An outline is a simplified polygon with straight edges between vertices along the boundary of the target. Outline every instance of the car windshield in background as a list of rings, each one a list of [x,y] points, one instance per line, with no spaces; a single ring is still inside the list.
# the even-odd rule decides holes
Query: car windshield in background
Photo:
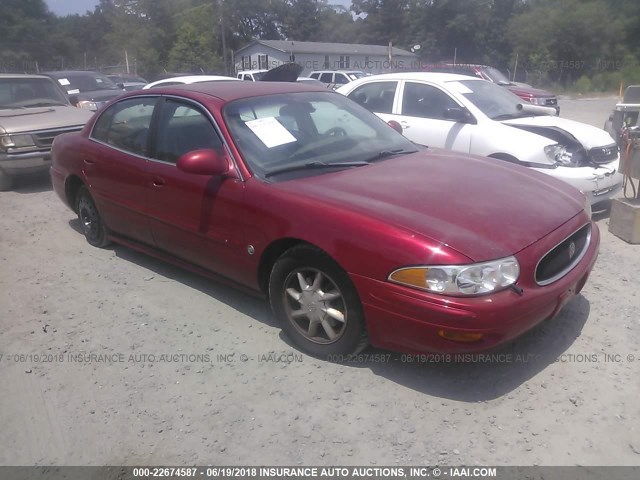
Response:
[[[447,81],[448,88],[463,95],[488,117],[494,120],[503,120],[525,116],[531,116],[531,113],[520,111],[518,105],[524,101],[517,96],[506,89],[488,81],[477,80]]]
[[[2,78],[0,81],[0,108],[4,109],[48,106],[67,105],[68,101],[51,80],[47,78]]]
[[[58,78],[58,81],[67,92],[80,93],[103,90],[119,90],[119,87],[106,76],[98,75],[70,75]]]
[[[298,176],[343,168],[365,165],[369,162],[393,155],[417,151],[416,146],[388,126],[376,116],[343,96],[326,92],[305,92],[256,97],[234,101],[227,105],[224,110],[225,120],[243,156],[256,175],[265,178],[278,178],[286,173],[295,171]]]
[[[268,72],[256,72],[252,74],[254,75],[253,76],[256,81],[262,80],[260,79]]]
[[[495,83],[503,85],[507,85],[511,84],[510,80],[500,71],[493,67],[486,67],[484,70],[485,75],[489,78]]]
[[[356,80],[365,76],[363,72],[351,72],[347,74],[351,80]]]

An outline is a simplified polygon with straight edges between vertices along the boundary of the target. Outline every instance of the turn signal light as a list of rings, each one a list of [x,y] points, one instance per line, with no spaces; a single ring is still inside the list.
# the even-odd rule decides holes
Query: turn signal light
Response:
[[[438,330],[438,335],[444,339],[452,341],[469,343],[481,341],[483,338],[483,334],[479,333],[474,333],[453,331],[449,331],[442,329]]]

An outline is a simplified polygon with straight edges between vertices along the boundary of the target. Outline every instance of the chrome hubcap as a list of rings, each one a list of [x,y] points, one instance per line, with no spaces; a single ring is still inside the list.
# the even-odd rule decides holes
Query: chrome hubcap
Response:
[[[97,231],[98,217],[95,208],[86,198],[82,198],[79,203],[79,215],[83,228],[85,235],[92,237],[96,236]]]
[[[328,276],[319,270],[307,268],[292,271],[285,280],[285,290],[284,295],[285,307],[288,318],[298,331],[309,340],[315,343],[326,344],[332,343],[340,339],[344,333],[347,318],[346,307],[341,293],[334,281]]]

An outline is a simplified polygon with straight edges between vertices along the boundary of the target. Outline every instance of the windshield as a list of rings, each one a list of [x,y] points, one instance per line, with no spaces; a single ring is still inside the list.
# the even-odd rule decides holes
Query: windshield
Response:
[[[461,94],[465,97],[488,117],[495,120],[502,120],[524,116],[530,116],[533,114],[519,110],[518,105],[524,101],[508,90],[493,83],[481,80],[463,80],[457,81],[447,82],[447,86],[452,90]]]
[[[71,74],[57,79],[62,87],[66,90],[68,94],[72,94],[103,90],[120,90],[115,83],[105,76],[97,74]]]
[[[351,80],[356,80],[365,76],[366,75],[362,72],[349,72],[348,75]]]
[[[49,78],[0,78],[0,108],[5,109],[61,105],[68,105],[68,101],[63,94]]]
[[[257,73],[253,73],[253,76],[256,81],[260,80],[267,72],[255,72]]]
[[[484,69],[484,73],[492,82],[500,84],[511,84],[510,80],[501,72],[495,68],[491,67],[487,67]]]
[[[225,120],[239,150],[255,174],[263,178],[278,179],[285,176],[275,172],[289,173],[295,169],[296,176],[315,174],[332,170],[316,168],[320,165],[330,167],[341,162],[350,166],[361,165],[371,161],[389,157],[385,152],[404,153],[417,151],[415,145],[399,134],[370,112],[342,95],[328,92],[303,92],[254,97],[231,102],[224,109]]]

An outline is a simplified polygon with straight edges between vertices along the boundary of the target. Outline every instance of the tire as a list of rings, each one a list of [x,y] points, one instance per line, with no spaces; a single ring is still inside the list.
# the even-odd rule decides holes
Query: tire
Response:
[[[86,186],[81,186],[76,197],[76,209],[86,240],[90,245],[101,248],[110,244],[108,237],[108,231],[101,218],[94,201]]]
[[[269,281],[269,294],[271,306],[275,317],[280,321],[282,329],[299,349],[313,356],[326,359],[334,355],[344,355],[357,353],[368,345],[364,316],[358,295],[346,272],[324,252],[310,245],[298,245],[285,252],[276,262],[272,270]]]
[[[0,170],[0,191],[7,191],[11,189],[12,185],[12,177],[8,175]]]

